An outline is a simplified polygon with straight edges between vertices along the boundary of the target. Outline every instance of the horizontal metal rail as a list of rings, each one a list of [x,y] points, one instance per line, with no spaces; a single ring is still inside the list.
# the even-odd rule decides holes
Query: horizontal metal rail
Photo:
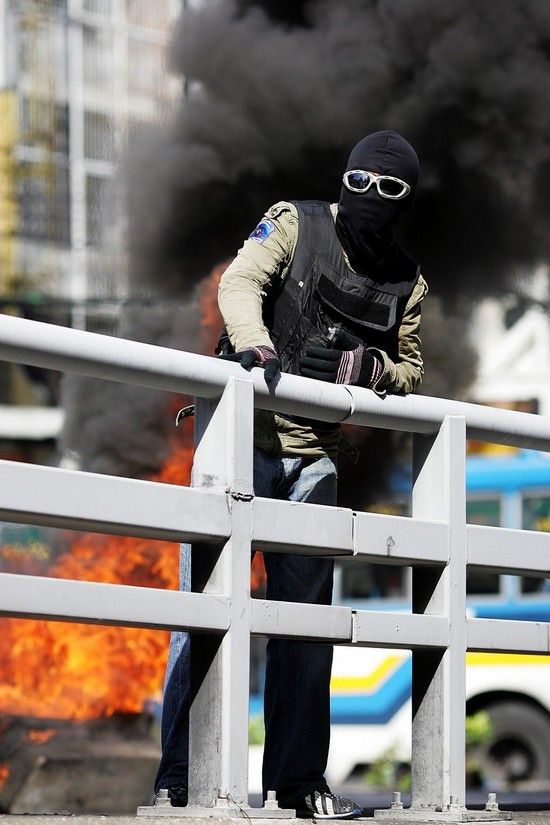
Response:
[[[255,497],[252,509],[253,524],[252,533],[253,547],[274,552],[291,552],[295,554],[336,555],[353,555],[353,514],[350,509],[277,500]]]
[[[91,532],[116,534],[174,541],[215,541],[230,535],[230,498],[226,494],[155,482],[39,466],[0,460],[0,518],[10,521]],[[448,526],[444,523],[428,522],[399,517],[354,512],[349,509],[274,500],[256,497],[252,503],[253,547],[274,552],[336,556],[355,555],[363,560],[396,564],[425,563],[446,563]]]
[[[3,315],[0,327],[0,358],[41,367],[208,398],[220,397],[230,376],[243,377],[241,366],[209,357],[111,337]],[[390,396],[382,398],[365,389],[314,381],[297,376],[282,375],[276,386],[267,387],[262,370],[256,369],[249,373],[254,384],[255,405],[259,408],[312,417],[323,421],[341,422],[427,434],[436,433],[445,415],[464,415],[468,435],[477,439],[528,448],[550,451],[550,422],[545,417],[426,396]]]
[[[169,591],[151,588],[32,576],[0,573],[0,615],[6,616],[78,622],[84,623],[142,627],[156,629],[176,629],[207,630],[214,633],[225,633],[230,626],[229,599],[218,595]]]
[[[405,648],[414,650],[427,649],[446,649],[450,643],[449,618],[440,616],[426,616],[413,614],[376,612],[363,610],[355,612],[354,641],[357,645],[387,648]]]
[[[467,565],[481,569],[487,569],[493,572],[530,576],[550,577],[550,534],[537,531],[510,529],[477,525],[468,525],[467,530]]]
[[[530,621],[519,621],[495,619],[467,619],[468,649],[475,651],[535,654],[550,654],[550,624]]]
[[[352,609],[345,607],[328,606],[253,599],[252,604],[252,630],[256,635],[280,638],[293,638],[344,643],[352,643]]]
[[[1,460],[0,465],[0,518],[9,521],[84,531],[115,534],[181,542],[200,539],[206,541],[228,537],[231,531],[228,503],[224,496],[206,491],[155,482],[31,465]]]
[[[219,595],[169,591],[151,588],[14,574],[0,573],[1,616],[174,630],[206,631],[223,634],[230,628],[229,599]],[[346,645],[404,649],[429,649],[446,648],[449,643],[449,621],[446,617],[356,610],[345,607],[323,606],[253,599],[250,633],[256,636],[325,641]],[[482,619],[467,619],[468,650],[490,652],[550,653],[550,624],[541,622]]]
[[[355,513],[354,518],[354,548],[355,558],[369,562],[410,565],[415,564],[447,564],[449,559],[449,526],[446,522],[428,521],[397,516],[367,513]]]

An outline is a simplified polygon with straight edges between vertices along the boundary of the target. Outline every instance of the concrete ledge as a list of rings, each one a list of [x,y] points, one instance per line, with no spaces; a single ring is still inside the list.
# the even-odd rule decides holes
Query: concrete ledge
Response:
[[[131,816],[81,815],[9,815],[0,815],[0,825],[134,825],[144,822],[143,817]],[[534,811],[514,812],[514,818],[509,825],[550,825],[550,810],[545,811]],[[196,818],[181,816],[175,816],[171,819],[180,825],[228,825],[228,823],[237,823],[241,825],[245,817],[237,819],[215,818]],[[379,820],[370,816],[353,821],[370,825],[388,825],[393,822],[403,825],[404,818],[393,820],[384,818]],[[166,825],[166,816],[149,816],[147,820],[147,825]],[[287,819],[285,825],[301,825],[312,820],[297,819]],[[254,825],[274,825],[274,820],[255,818]],[[415,820],[415,825],[422,825],[419,820]],[[426,825],[433,825],[433,822],[426,821]],[[475,810],[470,812],[475,815]]]
[[[143,817],[131,816],[109,816],[100,814],[80,815],[69,815],[55,814],[43,815],[23,814],[19,815],[11,814],[0,815],[0,825],[146,825],[167,825],[166,816],[148,816],[145,821]],[[548,810],[514,811],[512,820],[508,825],[550,825],[550,809]],[[228,823],[238,823],[242,825],[244,817],[239,819],[213,818],[196,818],[176,815],[170,819],[179,825],[228,825]],[[392,820],[387,818],[381,819],[375,819],[372,815],[352,821],[369,825],[389,825],[390,821],[403,825],[404,818]],[[284,825],[304,825],[312,820],[296,819],[287,819]],[[276,820],[255,818],[254,825],[273,825]],[[421,825],[417,819],[414,825]],[[472,815],[476,813],[475,809],[471,811]],[[316,823],[322,820],[313,820]]]

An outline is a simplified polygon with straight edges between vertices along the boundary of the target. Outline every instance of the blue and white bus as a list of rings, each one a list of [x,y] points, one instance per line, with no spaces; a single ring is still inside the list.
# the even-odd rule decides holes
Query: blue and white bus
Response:
[[[486,777],[496,787],[511,787],[550,779],[550,657],[541,656],[475,653],[467,656],[467,713],[488,710],[492,723],[492,732],[481,753]],[[411,654],[405,651],[336,647],[332,681],[332,734],[329,779],[335,783],[345,780],[357,767],[371,764],[390,755],[397,761],[407,762],[410,758],[410,714]],[[550,531],[550,457],[529,450],[517,454],[490,458],[473,455],[467,459],[467,519],[468,523],[543,531]],[[550,579],[471,573],[468,578],[468,611],[474,617],[550,621]],[[377,565],[352,565],[339,563],[336,585],[336,602],[364,609],[410,610],[410,569]],[[395,503],[381,511],[407,515],[407,506],[398,494]]]

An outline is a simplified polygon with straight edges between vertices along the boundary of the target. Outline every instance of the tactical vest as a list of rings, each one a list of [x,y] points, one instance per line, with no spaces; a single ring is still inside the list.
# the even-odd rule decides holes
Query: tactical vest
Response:
[[[294,257],[287,275],[280,286],[274,285],[269,289],[264,302],[263,318],[280,358],[283,372],[299,374],[299,358],[304,354],[309,343],[338,347],[339,332],[343,330],[360,344],[381,349],[394,361],[398,359],[399,330],[406,306],[419,277],[419,264],[397,244],[393,244],[377,274],[376,282],[367,275],[355,273],[346,263],[329,204],[321,201],[293,202],[298,212],[298,234]]]

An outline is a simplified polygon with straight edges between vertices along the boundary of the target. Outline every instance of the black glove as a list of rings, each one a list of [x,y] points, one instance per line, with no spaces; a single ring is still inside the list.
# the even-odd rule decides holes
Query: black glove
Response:
[[[241,366],[247,370],[255,366],[264,368],[265,381],[268,384],[272,383],[280,370],[281,365],[278,355],[274,350],[267,346],[260,346],[256,347],[249,347],[232,354],[223,355],[217,356],[224,360],[236,361],[240,362]]]
[[[383,366],[379,358],[360,344],[355,349],[347,350],[331,349],[327,347],[309,345],[306,350],[306,355],[300,358],[299,364],[300,374],[306,377],[342,384],[358,385],[369,388],[375,385],[382,372]]]

